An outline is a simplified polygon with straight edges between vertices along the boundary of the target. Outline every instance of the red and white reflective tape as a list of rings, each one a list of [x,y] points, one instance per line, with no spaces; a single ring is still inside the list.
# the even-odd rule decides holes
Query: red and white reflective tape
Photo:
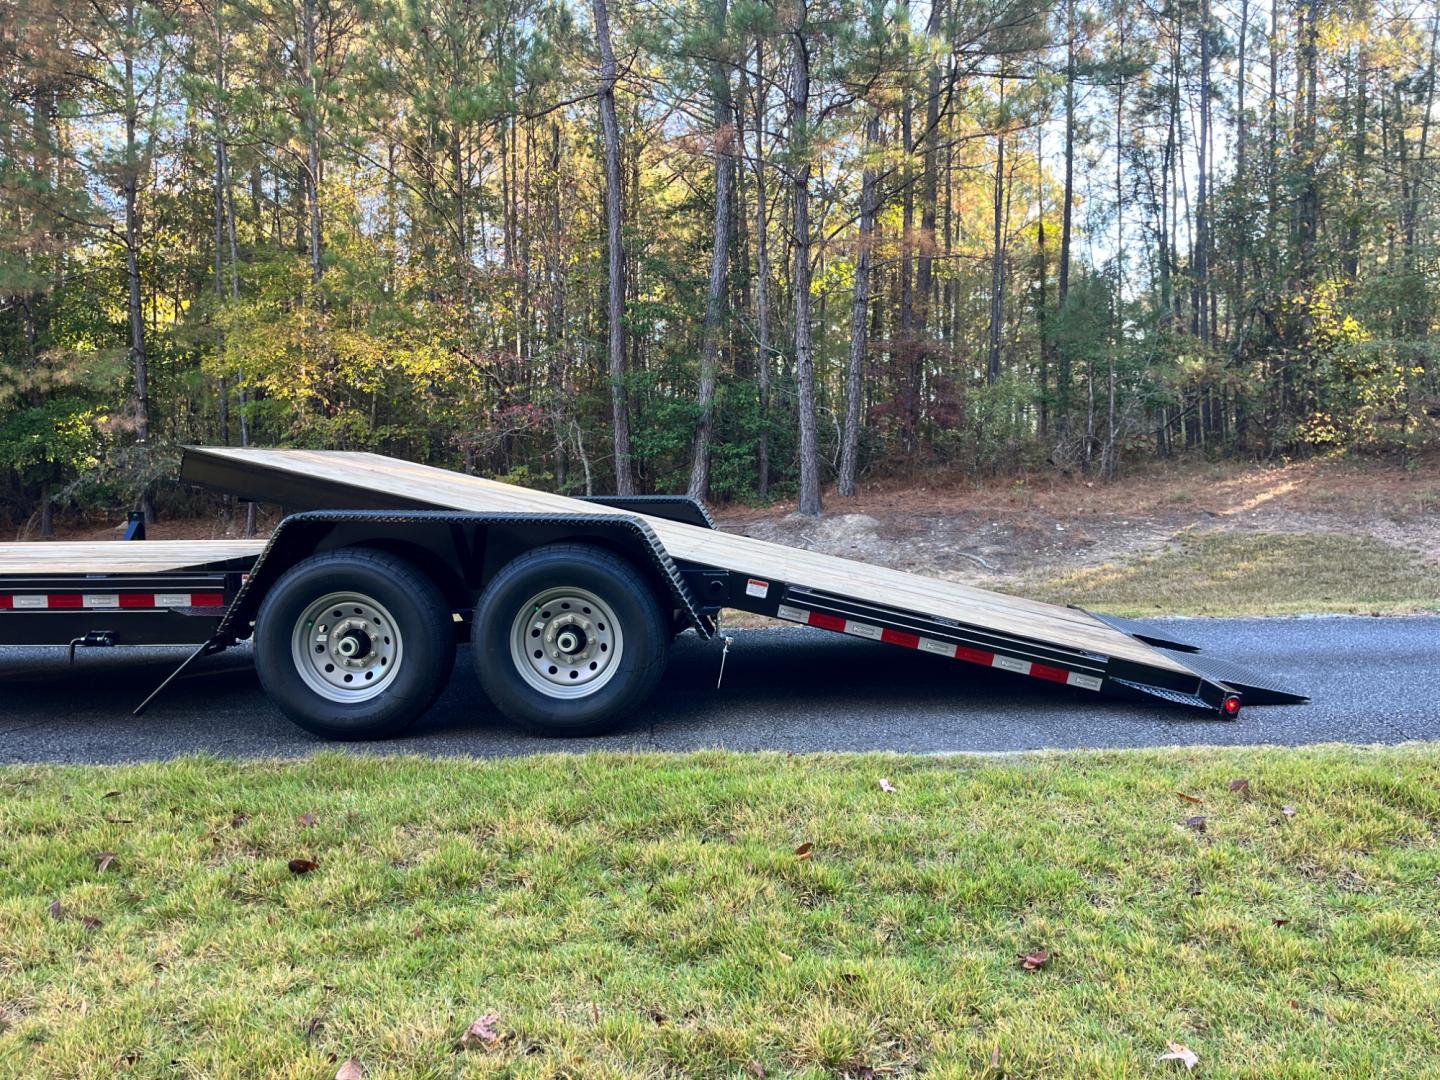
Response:
[[[0,610],[146,610],[191,607],[226,607],[224,593],[65,593],[43,594],[0,594]]]
[[[868,624],[829,614],[781,604],[776,614],[780,619],[896,645],[1085,689],[1099,691],[1104,683],[1101,678],[985,650],[951,643],[903,631]]]

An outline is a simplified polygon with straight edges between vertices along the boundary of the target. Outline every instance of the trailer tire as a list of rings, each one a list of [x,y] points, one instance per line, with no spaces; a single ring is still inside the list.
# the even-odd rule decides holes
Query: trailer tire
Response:
[[[670,639],[670,620],[649,582],[630,562],[600,547],[576,543],[556,543],[521,555],[503,567],[488,584],[476,609],[471,637],[477,672],[486,695],[501,712],[528,731],[547,736],[592,736],[611,731],[650,695],[664,670]]]
[[[381,739],[399,734],[431,706],[448,681],[456,657],[455,631],[451,610],[437,584],[408,561],[385,552],[356,548],[317,554],[295,565],[276,581],[259,608],[254,638],[255,665],[265,692],[294,723],[316,735],[335,740]]]

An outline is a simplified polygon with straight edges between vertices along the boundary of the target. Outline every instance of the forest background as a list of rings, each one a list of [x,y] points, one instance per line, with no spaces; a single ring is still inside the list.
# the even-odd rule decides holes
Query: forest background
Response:
[[[0,522],[44,537],[62,511],[192,513],[200,504],[172,481],[179,448],[188,442],[368,449],[566,492],[687,492],[721,502],[793,499],[805,515],[868,484],[1046,469],[1108,481],[1152,458],[1283,458],[1339,451],[1386,456],[1413,467],[1440,430],[1436,347],[1436,5],[1378,0],[704,0],[0,0]]]

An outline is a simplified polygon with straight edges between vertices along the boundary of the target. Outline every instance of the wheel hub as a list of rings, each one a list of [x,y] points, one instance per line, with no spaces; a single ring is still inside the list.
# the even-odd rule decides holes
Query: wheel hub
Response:
[[[367,700],[379,694],[394,678],[403,657],[400,631],[389,611],[371,597],[353,593],[334,593],[311,602],[297,621],[292,641],[292,653],[300,676],[312,690],[331,701],[351,703]]]
[[[597,595],[577,587],[559,587],[536,595],[518,612],[511,631],[511,655],[518,671],[531,686],[550,697],[567,698],[581,697],[598,691],[613,675],[620,656],[622,636],[612,608]]]

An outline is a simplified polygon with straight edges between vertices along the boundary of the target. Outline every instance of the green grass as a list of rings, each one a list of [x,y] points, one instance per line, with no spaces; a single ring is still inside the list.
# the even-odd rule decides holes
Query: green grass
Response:
[[[1296,534],[1209,532],[1184,534],[1167,550],[1128,561],[1038,578],[1017,591],[1034,598],[1132,616],[1175,614],[1224,616],[1317,613],[1394,614],[1440,609],[1440,568],[1416,554],[1367,536],[1340,534]]]
[[[1180,1066],[1156,1061],[1170,1039],[1196,1050],[1204,1077],[1440,1076],[1435,1026],[1440,1004],[1440,746],[1380,750],[1337,749],[1096,753],[989,759],[704,754],[552,756],[488,762],[326,755],[302,762],[238,764],[203,758],[136,767],[0,769],[0,1076],[333,1077],[340,1062],[358,1056],[369,1077],[831,1077],[852,1076],[994,1077],[993,1053],[1007,1077],[1175,1076]],[[471,1020],[497,1015],[498,1044],[457,1049]],[[1041,971],[1022,971],[1016,956],[1044,948],[1053,957]],[[286,868],[297,856],[320,864],[301,877]]]

